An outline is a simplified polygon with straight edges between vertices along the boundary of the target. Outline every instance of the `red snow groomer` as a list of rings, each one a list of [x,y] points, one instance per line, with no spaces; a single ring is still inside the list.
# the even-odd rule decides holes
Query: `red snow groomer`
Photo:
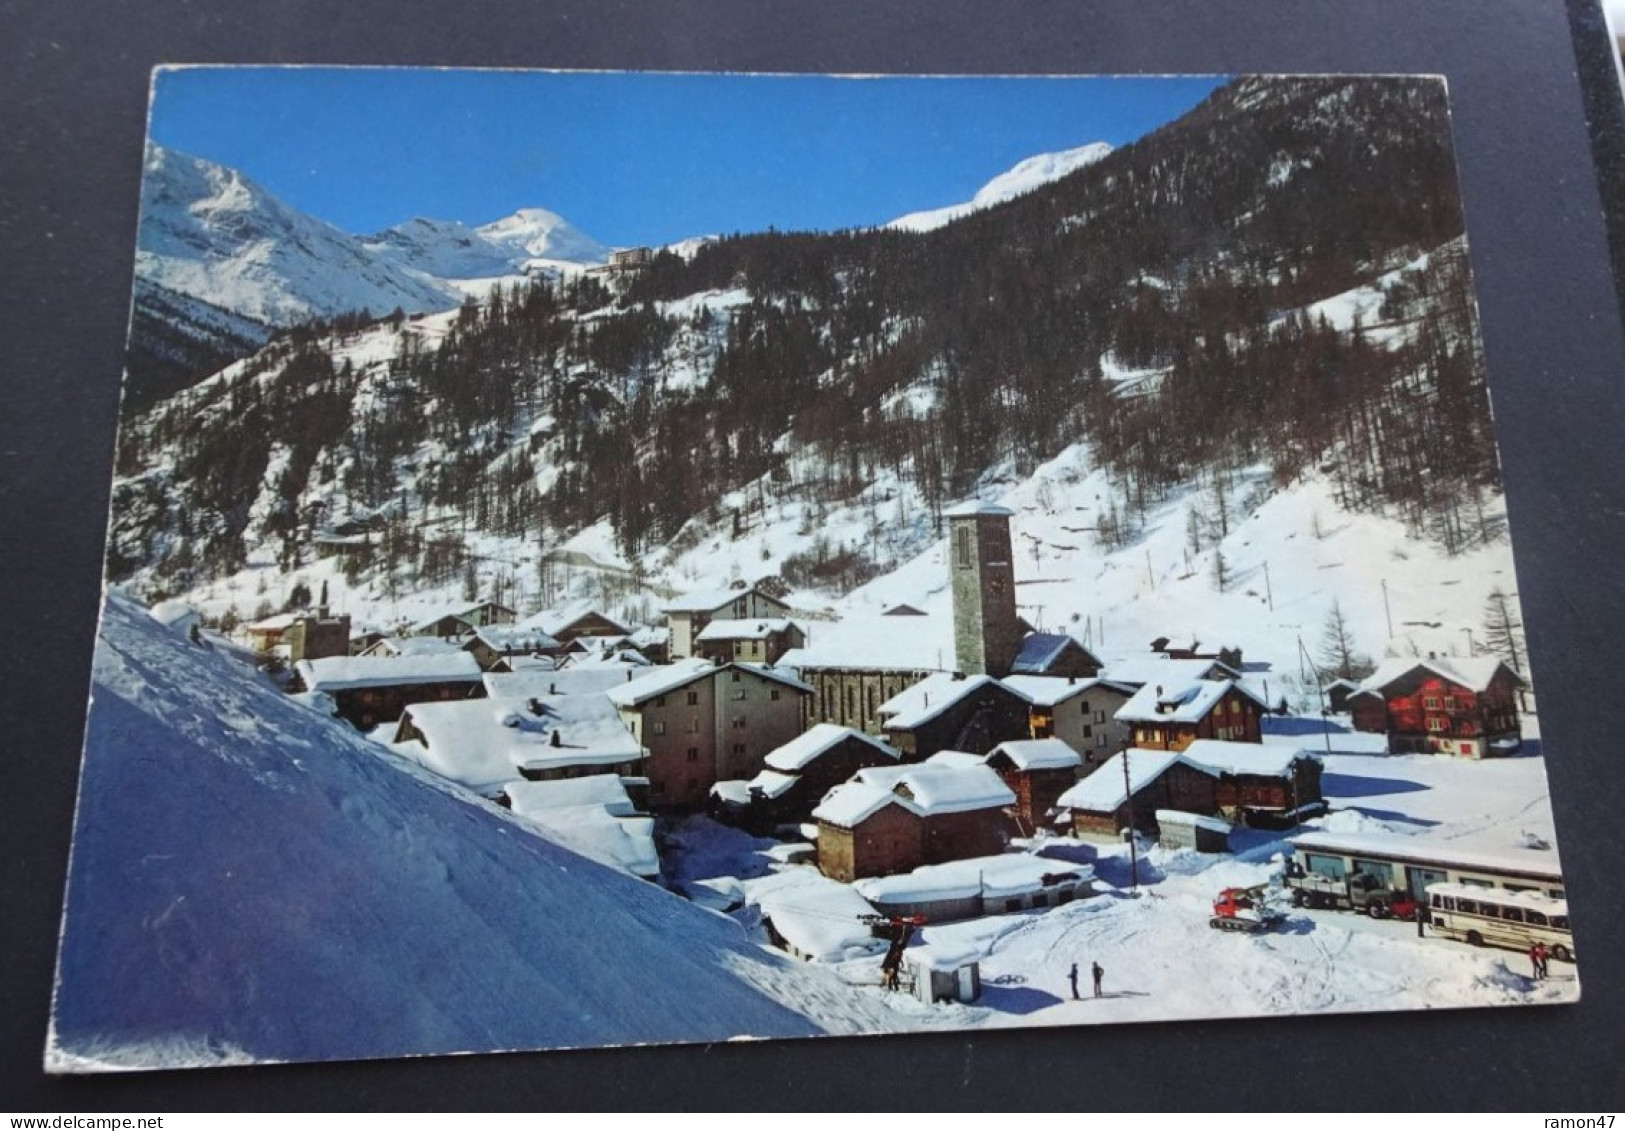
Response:
[[[1280,925],[1286,914],[1272,904],[1270,887],[1266,884],[1248,888],[1231,887],[1223,889],[1215,899],[1209,924],[1212,929],[1255,934],[1271,930]]]

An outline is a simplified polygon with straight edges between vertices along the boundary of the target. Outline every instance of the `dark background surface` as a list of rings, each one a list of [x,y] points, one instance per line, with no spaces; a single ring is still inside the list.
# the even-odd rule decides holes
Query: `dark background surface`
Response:
[[[591,1108],[1166,1109],[1618,1109],[1625,1094],[1625,901],[1620,898],[1625,761],[1620,733],[1625,551],[1625,352],[1609,248],[1625,248],[1621,192],[1599,194],[1594,167],[1621,177],[1625,134],[1611,50],[1595,0],[1268,0],[1056,3],[952,2],[782,4],[713,0],[678,5],[500,0],[459,8],[417,0],[347,4],[105,0],[76,4],[0,0],[0,509],[5,644],[0,666],[0,1110],[51,1112],[272,1109]],[[1520,580],[1556,815],[1584,966],[1577,1006],[1039,1030],[59,1078],[40,1071],[93,638],[150,68],[179,63],[301,63],[924,73],[1413,72],[1447,76]]]

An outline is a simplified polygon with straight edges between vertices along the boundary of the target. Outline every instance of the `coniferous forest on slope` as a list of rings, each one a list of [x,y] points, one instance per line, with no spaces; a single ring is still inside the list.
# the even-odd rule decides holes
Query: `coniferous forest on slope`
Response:
[[[1086,439],[1117,488],[1096,533],[1108,545],[1128,541],[1148,509],[1175,486],[1264,462],[1283,486],[1311,470],[1327,475],[1348,509],[1386,511],[1453,553],[1497,535],[1483,503],[1500,489],[1442,83],[1421,78],[1239,79],[1163,129],[1033,193],[927,232],[753,233],[706,242],[689,260],[665,251],[635,275],[531,282],[464,307],[437,349],[404,332],[382,387],[333,357],[333,342],[374,322],[368,315],[290,330],[248,361],[237,380],[205,382],[124,423],[109,572],[115,581],[147,565],[175,588],[242,567],[251,522],[297,565],[316,527],[346,521],[380,531],[377,564],[413,563],[429,581],[461,567],[404,522],[409,507],[459,507],[472,528],[549,543],[606,517],[629,557],[670,542],[696,517],[725,523],[717,502],[739,488],[832,501],[855,497],[881,468],[914,485],[935,516],[993,470],[1023,475],[1070,444]],[[1377,319],[1340,326],[1308,308],[1358,287],[1381,288]],[[268,513],[250,513],[269,471],[274,488]],[[722,310],[704,299],[710,292],[736,295]],[[1130,386],[1117,379],[1126,370],[1155,376]]]

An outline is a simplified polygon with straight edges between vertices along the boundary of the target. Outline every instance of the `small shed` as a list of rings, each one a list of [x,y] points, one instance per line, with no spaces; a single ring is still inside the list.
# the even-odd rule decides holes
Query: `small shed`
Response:
[[[911,969],[915,997],[927,1004],[946,1001],[968,1003],[979,999],[981,986],[978,954],[972,951],[937,945],[911,949],[905,953],[904,962]]]
[[[1169,848],[1193,848],[1199,852],[1220,853],[1228,851],[1228,839],[1232,825],[1219,818],[1178,810],[1159,809],[1155,812],[1159,830],[1159,845]]]

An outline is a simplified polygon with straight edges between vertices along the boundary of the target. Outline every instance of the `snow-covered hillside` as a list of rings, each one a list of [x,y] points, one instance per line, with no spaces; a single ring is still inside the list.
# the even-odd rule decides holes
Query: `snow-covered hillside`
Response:
[[[900,1024],[883,1001],[750,944],[736,925],[660,889],[587,860],[272,689],[219,646],[200,647],[115,593],[107,603],[99,646],[48,1058],[57,1071],[330,1058],[888,1030]]]
[[[608,259],[609,249],[573,226],[554,212],[541,208],[524,208],[508,216],[475,229],[480,236],[514,250],[515,256],[544,261],[559,261],[579,265],[604,263]]]
[[[992,179],[976,192],[970,201],[939,208],[909,213],[888,223],[887,228],[920,232],[933,230],[971,213],[1012,199],[1100,160],[1112,152],[1112,147],[1103,141],[1062,151],[1036,155],[1026,159]]]

